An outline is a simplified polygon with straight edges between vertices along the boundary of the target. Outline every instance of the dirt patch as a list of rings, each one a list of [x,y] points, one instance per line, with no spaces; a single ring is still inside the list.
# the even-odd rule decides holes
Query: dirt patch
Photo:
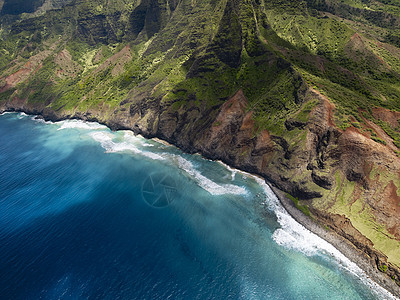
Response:
[[[111,72],[112,76],[116,76],[122,73],[123,73],[125,64],[131,61],[132,57],[129,46],[125,46],[122,50],[112,56],[103,62],[95,71],[95,73],[98,73],[103,71],[111,67],[113,67],[112,68]]]
[[[214,141],[222,138],[226,142],[231,141],[232,137],[232,132],[236,131],[243,126],[243,121],[245,117],[245,109],[248,103],[246,98],[242,90],[239,90],[237,93],[222,105],[220,111],[211,128],[209,135],[209,140]],[[251,114],[247,114],[247,123],[245,127],[248,127],[251,123]]]
[[[242,90],[239,90],[237,93],[222,105],[220,112],[213,125],[213,128],[218,128],[223,127],[223,125],[230,123],[231,120],[237,117],[242,116],[243,116],[245,109],[248,103],[247,100],[244,95]]]
[[[59,68],[56,72],[57,76],[61,78],[70,77],[76,77],[78,73],[82,72],[82,68],[77,62],[73,61],[71,54],[70,54],[66,48],[56,55],[55,59],[55,63],[59,66]]]
[[[244,118],[243,121],[242,125],[240,129],[243,130],[250,129],[254,129],[255,125],[255,122],[253,118],[253,112],[251,111],[247,113]]]
[[[391,69],[390,67],[378,54],[374,52],[370,46],[371,41],[362,36],[357,33],[355,33],[345,47],[345,52],[348,57],[357,62],[361,63],[366,59],[375,67],[379,68],[382,71]]]
[[[336,127],[334,121],[334,117],[333,119],[334,113],[335,105],[331,102],[329,100],[326,96],[320,93],[319,91],[313,89],[311,90],[315,97],[319,99],[322,103],[316,107],[313,111],[312,113],[318,115],[318,118],[320,121],[323,120],[325,121],[325,126]]]
[[[394,212],[398,217],[400,214],[400,198],[397,192],[397,187],[392,180],[385,188],[383,192],[384,201],[380,201],[381,207],[386,216],[386,210],[389,218],[385,218],[388,223],[388,231],[392,234],[397,238],[400,239],[400,228],[398,222],[395,220],[390,220],[391,214],[392,216]],[[388,214],[392,211],[393,213]]]
[[[41,68],[43,62],[52,52],[48,50],[45,50],[31,57],[22,67],[12,74],[4,78],[0,78],[0,80],[4,80],[5,84],[2,88],[3,91],[7,90],[7,89],[15,87],[20,83],[28,79],[32,73],[36,72],[37,70]]]
[[[392,128],[396,128],[399,127],[400,112],[394,111],[389,110],[381,107],[377,108],[373,108],[372,111],[374,118],[386,122],[392,126]]]
[[[376,133],[377,137],[384,141],[386,143],[386,147],[396,153],[398,150],[398,148],[394,145],[393,140],[390,136],[386,134],[386,133],[381,127],[377,125],[373,122],[367,119],[361,115],[361,117],[366,125],[366,128],[370,128],[371,129]]]

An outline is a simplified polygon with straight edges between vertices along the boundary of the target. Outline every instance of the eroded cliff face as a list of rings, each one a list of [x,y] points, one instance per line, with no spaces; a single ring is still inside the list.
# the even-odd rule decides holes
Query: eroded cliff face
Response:
[[[76,118],[104,123],[113,129],[128,129],[148,137],[159,137],[191,153],[197,152],[209,158],[221,160],[237,168],[261,175],[293,199],[296,206],[322,225],[349,240],[374,263],[396,281],[400,281],[400,213],[399,102],[400,67],[395,59],[400,59],[400,51],[397,47],[363,36],[324,12],[316,12],[304,2],[224,1],[106,1],[74,1],[58,10],[49,10],[44,16],[33,16],[12,24],[2,43],[4,55],[0,59],[0,111],[23,111],[53,120]],[[308,32],[300,32],[300,28],[307,28]]]
[[[396,280],[400,275],[399,268],[394,264],[389,262],[386,253],[392,254],[397,252],[395,243],[398,243],[400,223],[400,198],[397,192],[400,172],[400,159],[390,146],[385,146],[371,140],[354,128],[349,128],[344,131],[337,128],[332,120],[334,105],[318,92],[308,89],[305,99],[305,104],[311,101],[316,101],[308,122],[299,124],[288,120],[288,132],[300,127],[302,132],[306,137],[302,144],[293,146],[283,136],[276,136],[265,130],[259,130],[252,117],[253,111],[249,110],[249,104],[241,89],[219,107],[211,110],[200,110],[196,107],[175,112],[170,111],[155,100],[149,105],[148,98],[137,104],[128,112],[117,111],[113,114],[103,115],[97,111],[77,112],[73,115],[67,115],[39,105],[32,105],[16,98],[0,110],[19,110],[34,114],[38,114],[53,121],[69,118],[74,118],[105,123],[113,129],[128,129],[148,137],[158,137],[176,145],[190,153],[200,153],[206,157],[223,161],[237,168],[263,176],[269,182],[298,199],[302,204],[307,205],[316,221],[349,240],[362,254],[367,256],[378,268],[389,267],[385,272]],[[393,240],[392,248],[381,248],[380,244],[376,245],[371,239],[380,239],[379,234],[386,235],[385,244]]]
[[[388,141],[386,146],[373,141],[358,129],[351,127],[343,131],[336,127],[333,120],[334,105],[325,97],[310,88],[305,98],[305,104],[309,101],[318,101],[311,113],[308,123],[297,124],[287,120],[289,131],[298,125],[306,135],[306,141],[301,145],[291,145],[290,141],[281,136],[274,136],[266,130],[258,130],[252,117],[253,112],[245,108],[249,106],[241,90],[222,105],[214,122],[194,145],[198,151],[209,157],[222,160],[241,169],[261,175],[279,188],[298,198],[309,207],[313,216],[321,223],[347,239],[374,262],[378,268],[384,270],[393,279],[399,278],[400,272],[395,263],[389,263],[385,253],[389,254],[389,260],[397,262],[395,253],[399,251],[398,246],[400,223],[399,215],[400,209],[400,199],[398,193],[400,162],[396,149],[389,142],[391,138],[382,134],[381,138]],[[385,235],[384,243],[378,243],[379,235]],[[387,112],[387,116],[393,116],[393,112]]]

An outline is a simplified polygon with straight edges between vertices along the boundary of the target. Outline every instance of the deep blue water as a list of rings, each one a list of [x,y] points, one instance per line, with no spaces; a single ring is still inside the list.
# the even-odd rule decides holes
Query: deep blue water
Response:
[[[267,186],[260,180],[230,169],[219,163],[206,160],[197,155],[185,155],[172,146],[134,136],[128,131],[112,132],[102,125],[71,121],[45,124],[22,114],[4,114],[0,119],[0,299],[310,299],[379,299],[390,296],[368,280],[359,269],[328,244],[308,232],[287,215]]]

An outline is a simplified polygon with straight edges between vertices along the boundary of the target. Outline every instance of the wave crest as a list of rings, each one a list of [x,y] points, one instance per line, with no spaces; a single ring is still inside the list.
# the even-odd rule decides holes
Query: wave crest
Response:
[[[267,183],[263,179],[253,176],[259,185],[263,187],[267,199],[264,203],[269,209],[273,210],[276,215],[281,228],[275,230],[272,237],[277,244],[287,248],[298,251],[308,256],[318,255],[322,254],[326,256],[331,257],[342,267],[347,271],[357,277],[362,282],[371,288],[377,295],[382,296],[386,299],[398,299],[388,291],[379,285],[374,281],[356,264],[349,259],[331,244],[310,231],[291,217],[289,213],[284,208],[280,203],[279,200]]]
[[[107,129],[107,127],[96,122],[87,122],[80,120],[66,120],[57,122],[54,123],[58,125],[61,127],[57,129],[59,130],[70,129],[83,129],[92,130]]]
[[[121,142],[114,142],[113,139],[114,137],[112,133],[101,131],[93,132],[89,134],[95,141],[99,142],[104,149],[109,153],[126,152],[126,151],[131,152],[142,155],[149,158],[156,160],[166,160],[163,156],[153,153],[141,150],[137,147],[135,145],[132,141],[128,142],[125,141]],[[136,138],[135,142],[139,141]]]
[[[203,175],[197,170],[195,168],[191,162],[180,156],[175,155],[171,157],[177,162],[178,166],[193,178],[198,184],[201,187],[213,195],[233,194],[236,195],[243,195],[247,194],[247,190],[243,187],[235,185],[229,184],[223,184],[221,185],[216,183]]]

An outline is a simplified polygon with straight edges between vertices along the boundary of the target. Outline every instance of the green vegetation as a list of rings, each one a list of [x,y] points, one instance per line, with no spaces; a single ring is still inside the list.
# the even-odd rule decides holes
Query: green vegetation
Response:
[[[112,5],[104,5],[102,0],[89,2],[83,1],[73,7],[68,6],[60,10],[49,11],[46,18],[34,17],[20,21],[1,42],[0,70],[6,75],[10,67],[10,61],[17,58],[13,63],[24,63],[33,55],[47,51],[53,51],[51,56],[42,67],[43,71],[32,74],[28,80],[18,86],[18,97],[28,97],[30,101],[42,99],[56,109],[75,110],[104,107],[115,110],[133,90],[143,95],[143,91],[152,91],[150,97],[158,97],[174,111],[186,105],[218,107],[241,87],[250,103],[248,109],[253,111],[258,130],[267,129],[273,134],[281,135],[286,132],[284,122],[290,116],[295,116],[298,122],[307,122],[311,108],[303,107],[301,93],[306,85],[313,86],[336,104],[335,119],[336,125],[343,130],[352,125],[349,116],[358,116],[358,108],[369,110],[370,105],[383,106],[389,109],[400,109],[398,82],[399,59],[394,59],[393,51],[364,39],[362,48],[352,44],[354,29],[338,19],[322,17],[314,10],[323,7],[329,11],[327,3],[277,1],[261,2],[244,1],[240,4],[233,2],[204,1],[195,5],[184,2],[172,12],[171,7],[163,13],[164,2],[160,1],[155,10],[160,10],[159,19],[145,22],[142,28],[143,36],[139,35],[137,26],[129,22],[139,22],[140,2],[114,1]],[[83,68],[74,75],[58,78],[53,72],[61,67],[54,65],[54,57],[63,49],[67,49],[73,61]],[[112,65],[102,66],[105,61],[122,50],[125,45],[131,45],[132,59],[124,62],[117,75]],[[365,3],[360,1],[341,2],[358,9],[365,9]],[[388,134],[400,145],[397,131],[388,129]],[[387,10],[393,12],[396,5],[391,2],[380,5]],[[122,12],[117,22],[111,20],[112,13]],[[384,60],[390,68],[381,65],[380,58]],[[86,18],[93,18],[93,22],[82,22]],[[66,15],[72,18],[66,26]],[[209,11],[214,12],[209,19]]]
[[[320,210],[344,216],[351,220],[352,225],[361,233],[374,243],[374,248],[381,251],[387,255],[389,261],[399,266],[400,264],[400,245],[398,241],[393,235],[389,233],[385,225],[377,221],[372,208],[364,198],[365,194],[361,187],[357,186],[356,182],[350,181],[337,170],[334,175],[336,180],[334,189],[326,192],[322,198],[312,200],[312,205]],[[384,173],[379,168],[374,168],[370,171],[368,180],[372,181],[377,181],[378,188],[377,194],[382,193],[392,180],[397,186],[400,183],[397,174]]]
[[[293,197],[293,196],[287,193],[286,192],[286,196],[295,204],[296,208],[303,212],[306,216],[311,217],[311,214],[307,205],[302,205],[299,203],[299,199],[297,197]]]
[[[392,128],[388,123],[381,120],[375,120],[375,123],[381,127],[393,140],[393,142],[399,149],[400,147],[400,127]],[[374,137],[371,137],[371,138],[375,140]]]
[[[386,145],[386,142],[380,138],[375,136],[371,136],[371,139],[375,141],[376,142],[380,143],[384,145]]]
[[[384,273],[388,272],[387,271],[387,267],[388,269],[387,265],[383,264],[379,267],[379,270]]]

